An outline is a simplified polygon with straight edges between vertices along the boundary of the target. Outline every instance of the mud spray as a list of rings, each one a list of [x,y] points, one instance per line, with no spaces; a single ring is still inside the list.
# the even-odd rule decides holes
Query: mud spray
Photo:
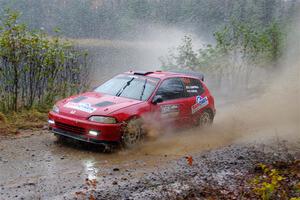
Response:
[[[217,114],[213,126],[205,130],[194,129],[185,131],[178,133],[168,133],[157,136],[157,125],[154,119],[151,124],[154,128],[151,133],[156,139],[147,142],[136,149],[123,152],[120,154],[135,155],[161,155],[165,154],[172,155],[185,155],[192,152],[216,148],[234,143],[248,142],[246,143],[261,142],[269,143],[279,139],[296,141],[300,138],[300,79],[299,75],[300,71],[300,51],[299,46],[300,30],[295,30],[288,35],[289,44],[277,68],[266,67],[261,71],[254,67],[251,78],[252,82],[259,81],[265,76],[264,84],[258,85],[256,93],[247,96],[238,85],[232,85],[233,80],[225,81],[221,84],[226,88],[226,82],[229,88],[233,88],[225,94],[229,94],[226,99],[216,96],[217,106]],[[150,65],[152,70],[158,67],[159,63],[156,59],[162,55],[166,55],[170,47],[180,45],[180,39],[187,34],[194,36],[192,33],[182,32],[175,28],[152,27],[153,32],[143,34],[139,40],[142,41],[151,41],[150,43],[144,42],[136,47],[134,51],[142,62],[127,60],[122,58],[117,64],[122,64],[113,70],[108,66],[109,72],[105,73],[101,68],[95,79],[99,79],[99,77],[111,77],[113,74],[132,69],[130,66],[142,66],[140,70],[148,70]],[[196,48],[200,47],[203,40],[194,37]],[[300,27],[300,16],[295,21],[294,27]],[[240,78],[247,77],[249,71],[245,70],[244,74],[240,74]],[[221,91],[212,91],[213,95]],[[112,60],[117,60],[120,58],[115,58]],[[215,80],[209,80],[211,83]],[[230,96],[231,93],[235,95]]]
[[[300,144],[300,51],[299,47],[300,29],[292,31],[288,36],[289,43],[278,68],[275,71],[274,68],[270,69],[268,79],[259,91],[264,91],[263,93],[255,94],[241,101],[231,101],[235,103],[230,103],[217,107],[217,113],[213,127],[204,130],[196,128],[178,133],[169,133],[157,136],[157,131],[153,130],[149,133],[157,139],[145,143],[136,149],[121,154],[129,154],[166,155],[181,156],[196,152],[220,147],[235,143],[256,143],[275,144],[277,141],[284,140]],[[300,17],[295,20],[295,27],[300,27]]]

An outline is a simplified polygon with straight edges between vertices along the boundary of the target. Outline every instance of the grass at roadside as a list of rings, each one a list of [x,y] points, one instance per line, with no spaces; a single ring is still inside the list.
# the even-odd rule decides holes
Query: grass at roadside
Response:
[[[264,200],[277,199],[300,200],[300,160],[296,160],[292,162],[278,162],[271,165],[259,164],[256,168],[254,173],[255,177],[251,181],[250,185],[251,185],[252,190],[256,196],[254,197],[259,197]]]
[[[4,114],[0,112],[0,135],[12,135],[17,134],[22,130],[34,130],[42,128],[46,125],[47,121],[47,112],[45,111],[38,111],[34,109],[30,110],[25,110],[17,113],[13,112],[8,114]]]

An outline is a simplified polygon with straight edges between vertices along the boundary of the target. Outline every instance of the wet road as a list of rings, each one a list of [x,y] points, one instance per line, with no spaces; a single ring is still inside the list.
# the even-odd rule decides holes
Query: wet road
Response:
[[[81,185],[86,178],[92,179],[96,178],[109,176],[113,182],[114,176],[119,176],[119,171],[124,172],[131,176],[127,178],[138,178],[148,172],[149,169],[154,169],[169,161],[186,155],[200,148],[190,143],[190,141],[196,138],[191,137],[184,140],[180,134],[172,139],[167,136],[163,137],[159,140],[147,143],[139,148],[131,150],[122,150],[111,153],[101,153],[96,146],[91,147],[87,145],[78,145],[70,143],[59,144],[53,136],[48,130],[25,137],[0,141],[0,149],[1,153],[0,158],[0,199],[22,199],[43,198],[50,199],[59,196],[68,192],[74,193],[79,190]],[[212,148],[212,141],[210,145],[203,145],[202,149],[208,149]],[[214,146],[222,145],[223,142],[216,142]]]
[[[165,136],[157,140],[148,142],[136,149],[123,151],[118,151],[110,154],[98,152],[96,147],[92,147],[73,144],[65,144],[57,143],[55,137],[46,131],[40,132],[27,137],[23,137],[16,139],[2,140],[0,143],[0,199],[73,199],[79,191],[87,191],[85,179],[97,179],[97,193],[103,200],[108,195],[112,200],[113,198],[132,194],[139,195],[140,193],[135,191],[135,186],[147,191],[150,189],[146,185],[150,184],[152,187],[156,185],[158,180],[163,180],[157,184],[159,185],[178,180],[183,172],[189,177],[193,170],[209,170],[208,164],[216,168],[217,179],[222,178],[225,174],[223,169],[241,169],[245,170],[254,164],[265,157],[262,153],[257,154],[255,148],[248,147],[246,148],[237,147],[223,148],[222,146],[243,141],[234,140],[231,137],[226,140],[220,136],[195,136],[195,130],[184,133],[185,137],[179,134],[175,135],[172,139]],[[202,167],[193,167],[196,169],[191,170],[184,157],[188,155],[192,155],[199,166],[202,161]],[[242,163],[243,167],[236,166],[236,160],[241,161],[239,157],[243,157]],[[211,177],[211,173],[205,172],[201,172],[203,179],[206,175]],[[144,195],[136,199],[145,199]],[[199,137],[202,137],[202,142],[199,141]],[[208,151],[212,149],[217,149],[219,150]],[[190,141],[197,141],[198,145],[194,142]],[[156,194],[152,190],[151,194]]]
[[[63,194],[68,191],[75,191],[86,178],[92,179],[98,177],[109,176],[113,177],[114,167],[121,170],[125,169],[129,172],[132,168],[136,174],[144,168],[155,165],[152,159],[153,155],[147,156],[147,159],[139,159],[138,157],[134,159],[125,152],[117,152],[113,154],[106,154],[98,152],[96,148],[90,148],[67,144],[60,144],[56,142],[56,138],[51,134],[46,131],[29,137],[2,141],[0,143],[0,149],[1,153],[0,160],[0,199],[20,198],[25,197],[25,199],[38,198],[49,198],[58,195]],[[160,156],[155,156],[156,162]]]
[[[291,107],[291,112],[282,112],[281,108],[286,110],[276,104],[258,104],[256,99],[243,105],[233,104],[219,110],[213,127],[206,130],[192,129],[181,132],[164,134],[131,150],[120,150],[113,153],[101,153],[97,147],[88,145],[64,144],[58,143],[53,135],[47,131],[29,132],[13,139],[0,139],[0,199],[61,199],[67,196],[73,197],[76,192],[81,191],[86,187],[85,179],[98,179],[98,188],[110,188],[115,185],[119,187],[128,188],[125,184],[136,183],[141,179],[156,171],[165,170],[173,163],[189,155],[200,154],[215,149],[219,149],[232,144],[246,144],[251,142],[261,143],[282,139],[300,142],[299,112]],[[232,154],[225,154],[230,158]],[[245,149],[245,158],[248,155]],[[225,165],[220,163],[221,168]],[[226,160],[226,156],[221,158]],[[253,115],[254,110],[257,114]]]

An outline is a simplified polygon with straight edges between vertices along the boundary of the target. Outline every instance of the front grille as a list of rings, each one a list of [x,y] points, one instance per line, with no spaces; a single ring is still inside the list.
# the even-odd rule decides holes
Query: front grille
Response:
[[[67,131],[78,134],[85,134],[85,129],[80,127],[70,125],[59,122],[55,122],[55,124],[57,128],[62,130]]]

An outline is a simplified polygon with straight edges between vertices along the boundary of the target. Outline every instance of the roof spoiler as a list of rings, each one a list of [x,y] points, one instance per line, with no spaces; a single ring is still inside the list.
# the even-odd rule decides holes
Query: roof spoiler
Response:
[[[193,76],[198,78],[202,81],[204,81],[204,74],[201,72],[190,71],[182,70],[173,70],[169,72],[184,74],[184,75]]]

